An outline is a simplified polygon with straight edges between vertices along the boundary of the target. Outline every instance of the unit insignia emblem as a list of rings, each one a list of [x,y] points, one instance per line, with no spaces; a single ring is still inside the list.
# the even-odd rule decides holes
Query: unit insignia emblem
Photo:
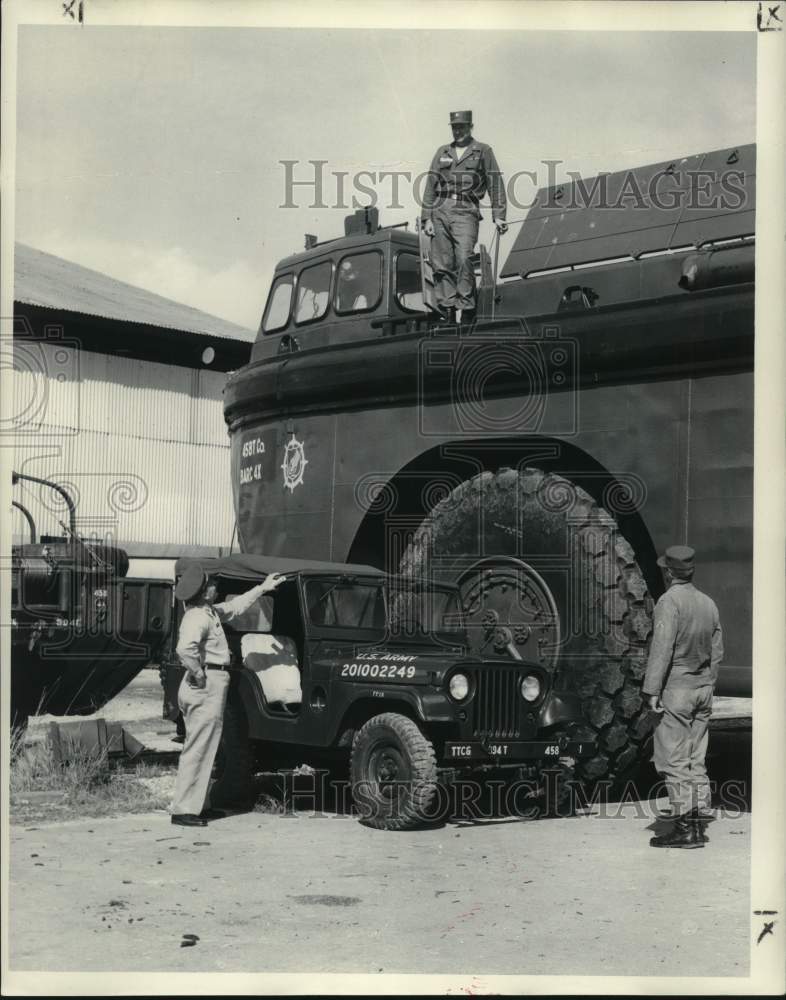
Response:
[[[305,457],[303,443],[298,441],[293,433],[291,440],[285,446],[284,460],[281,466],[283,472],[285,485],[292,493],[295,488],[303,483],[303,474],[308,461]]]

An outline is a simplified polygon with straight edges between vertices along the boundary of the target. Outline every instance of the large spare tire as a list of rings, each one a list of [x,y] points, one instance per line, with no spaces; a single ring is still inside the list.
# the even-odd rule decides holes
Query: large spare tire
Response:
[[[608,512],[599,506],[587,492],[559,475],[531,468],[482,473],[462,483],[431,510],[416,532],[399,568],[404,576],[451,580],[460,586],[472,647],[477,654],[504,653],[503,644],[494,645],[495,625],[507,626],[523,659],[538,661],[552,672],[556,684],[581,696],[585,725],[581,735],[597,739],[598,753],[577,765],[576,776],[584,785],[625,776],[645,751],[653,722],[640,693],[646,665],[646,645],[651,629],[653,602],[631,547]]]

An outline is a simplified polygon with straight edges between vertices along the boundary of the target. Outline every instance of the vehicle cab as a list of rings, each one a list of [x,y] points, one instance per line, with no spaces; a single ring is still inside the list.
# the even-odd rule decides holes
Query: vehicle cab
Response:
[[[284,353],[323,347],[334,343],[385,336],[394,330],[417,329],[428,320],[423,302],[418,236],[402,226],[379,228],[376,209],[364,209],[345,219],[345,237],[319,242],[307,238],[308,248],[281,261],[276,268],[263,313],[258,337],[251,356],[252,363]]]

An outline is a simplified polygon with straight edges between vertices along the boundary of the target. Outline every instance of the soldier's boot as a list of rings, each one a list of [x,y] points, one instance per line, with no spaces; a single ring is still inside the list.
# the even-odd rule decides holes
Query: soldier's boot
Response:
[[[442,308],[442,315],[440,319],[440,325],[451,326],[456,326],[456,309],[452,307]]]
[[[477,317],[475,308],[464,308],[461,313],[461,325],[467,327],[473,325],[475,322]]]
[[[704,843],[701,837],[701,832],[697,830],[690,816],[686,814],[677,817],[671,831],[666,835],[651,837],[650,846],[658,848],[672,848],[689,849],[704,848]]]
[[[703,815],[701,811],[698,807],[694,807],[689,814],[690,821],[693,825],[695,831],[695,835],[703,843],[707,843],[709,840],[705,833],[707,819]]]

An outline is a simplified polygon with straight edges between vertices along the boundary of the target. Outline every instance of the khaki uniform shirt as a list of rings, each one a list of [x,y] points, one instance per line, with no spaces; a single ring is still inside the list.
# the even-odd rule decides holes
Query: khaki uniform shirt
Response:
[[[186,610],[181,621],[176,651],[183,665],[190,669],[202,668],[205,664],[226,665],[230,664],[230,652],[221,622],[229,622],[244,613],[265,593],[264,584],[260,585],[225,602],[210,605],[198,605],[190,607]]]
[[[654,612],[653,635],[643,687],[645,695],[660,695],[665,686],[687,688],[694,688],[715,683],[723,653],[722,633],[717,606],[713,601],[687,581],[674,581],[658,601]]]
[[[507,207],[504,181],[491,146],[473,139],[463,150],[463,154],[458,160],[456,143],[452,143],[439,147],[432,160],[423,197],[422,217],[423,221],[431,218],[433,209],[444,202],[445,196],[456,195],[462,200],[475,205],[488,193],[491,201],[493,219],[504,221]]]

